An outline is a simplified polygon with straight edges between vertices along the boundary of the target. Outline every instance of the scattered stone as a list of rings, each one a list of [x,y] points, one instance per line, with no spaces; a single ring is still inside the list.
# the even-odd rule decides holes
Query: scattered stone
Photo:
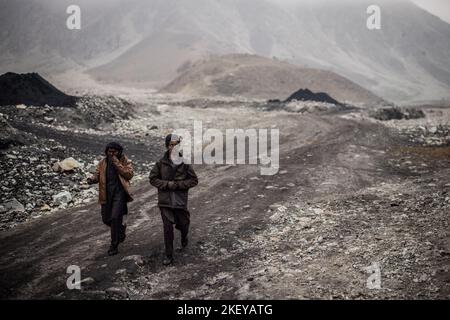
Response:
[[[105,290],[105,292],[109,294],[116,295],[121,297],[124,298],[128,296],[127,290],[125,288],[121,287],[111,287]]]
[[[58,162],[53,166],[53,170],[57,172],[69,172],[81,167],[81,164],[71,157],[69,157],[60,162]]]
[[[8,212],[25,212],[25,207],[15,198],[13,198],[13,199],[9,201],[4,203],[3,206]]]
[[[374,118],[378,120],[385,121],[391,120],[410,119],[414,119],[423,118],[426,116],[422,110],[413,108],[411,108],[387,107],[389,108],[381,108],[370,112],[369,115]]]
[[[94,283],[95,282],[94,278],[90,277],[89,277],[87,278],[86,278],[82,280],[81,281],[80,283],[89,285],[90,284]]]
[[[44,204],[40,209],[40,211],[50,211],[51,209],[51,208],[48,204]]]
[[[276,203],[278,204],[273,204],[268,207],[272,210],[275,210],[282,206],[283,205]]]
[[[58,206],[69,203],[72,199],[71,193],[67,191],[63,191],[54,196],[53,197],[53,201],[54,205]]]
[[[140,255],[130,255],[132,256],[127,256],[122,259],[123,262],[128,261],[133,261],[138,265],[140,266],[144,265],[144,258]]]

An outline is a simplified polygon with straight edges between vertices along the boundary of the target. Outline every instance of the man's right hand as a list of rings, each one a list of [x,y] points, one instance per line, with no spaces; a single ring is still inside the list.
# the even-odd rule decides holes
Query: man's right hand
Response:
[[[177,187],[176,183],[174,182],[176,181],[169,181],[167,185],[168,189],[171,190],[175,190]]]

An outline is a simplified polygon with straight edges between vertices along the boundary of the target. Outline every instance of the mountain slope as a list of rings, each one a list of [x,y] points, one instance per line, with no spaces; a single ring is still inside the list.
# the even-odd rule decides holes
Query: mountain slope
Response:
[[[273,57],[303,66],[330,70],[346,77],[388,100],[399,101],[437,99],[450,96],[450,25],[406,0],[379,0],[382,16],[382,29],[373,31],[366,29],[366,8],[373,3],[368,0],[315,1],[305,0],[284,4],[271,0],[145,0],[81,1],[82,12],[82,30],[70,31],[65,28],[65,10],[70,0],[0,0],[1,43],[0,71],[39,71],[43,74],[76,69],[90,69],[89,74],[102,81],[161,87],[179,75],[185,66],[213,55],[244,53]],[[19,23],[26,17],[28,23]]]
[[[251,98],[274,99],[285,99],[300,88],[307,88],[315,92],[326,92],[338,100],[356,103],[374,104],[383,103],[383,100],[367,90],[347,79],[329,71],[307,68],[303,68],[283,62],[257,56],[232,54],[200,61],[189,67],[178,77],[162,89],[161,92],[172,93],[179,93],[188,95],[213,96],[217,95],[226,96],[242,96]]]

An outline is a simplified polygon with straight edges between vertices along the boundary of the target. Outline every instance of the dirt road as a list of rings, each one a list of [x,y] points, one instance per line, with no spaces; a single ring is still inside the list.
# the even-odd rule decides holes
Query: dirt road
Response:
[[[190,244],[185,251],[176,253],[174,266],[162,267],[163,248],[161,219],[156,204],[156,191],[146,181],[135,187],[135,201],[129,205],[128,235],[117,256],[108,257],[109,231],[101,222],[98,204],[93,203],[83,207],[59,212],[24,224],[0,234],[0,294],[3,299],[44,298],[65,299],[78,298],[87,299],[112,297],[138,299],[201,298],[235,299],[262,298],[412,298],[448,296],[448,269],[444,266],[449,251],[448,218],[443,207],[426,215],[391,201],[395,193],[414,198],[442,187],[448,182],[443,174],[448,172],[448,162],[411,157],[410,161],[421,161],[433,167],[419,177],[439,180],[434,187],[428,186],[429,180],[417,185],[417,174],[394,166],[392,162],[405,156],[394,152],[404,143],[394,131],[378,124],[345,119],[339,115],[304,115],[281,112],[267,113],[256,119],[242,119],[242,127],[280,127],[280,171],[275,176],[260,176],[258,166],[195,166],[201,184],[190,192],[191,227]],[[66,268],[71,265],[81,266],[82,279],[93,278],[82,284],[82,290],[68,290],[66,286]],[[368,275],[364,269],[375,261],[382,263],[382,288],[373,290],[366,286]],[[383,258],[384,253],[391,257],[410,245],[413,240],[417,251],[405,253],[405,267]],[[372,210],[365,211],[366,202],[370,202]],[[423,231],[431,225],[432,235]],[[396,274],[390,269],[405,270]],[[394,220],[405,214],[402,221]]]

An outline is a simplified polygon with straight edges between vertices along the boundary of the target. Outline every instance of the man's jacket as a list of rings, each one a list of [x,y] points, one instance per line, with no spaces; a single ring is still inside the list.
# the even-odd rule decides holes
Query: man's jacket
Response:
[[[165,207],[177,209],[187,209],[188,201],[188,190],[198,184],[198,178],[191,165],[183,163],[176,165],[169,159],[167,151],[163,158],[156,163],[152,169],[149,176],[150,184],[157,188],[158,188],[158,207]],[[174,181],[174,188],[169,189],[169,181]]]
[[[133,201],[133,199],[130,188],[130,181],[134,174],[133,167],[131,162],[124,154],[122,157],[114,162],[120,181],[123,187],[126,194],[127,202]],[[96,170],[96,172],[91,179],[93,183],[99,183],[99,204],[105,204],[107,199],[106,188],[106,177],[107,159],[105,158],[98,163]]]

